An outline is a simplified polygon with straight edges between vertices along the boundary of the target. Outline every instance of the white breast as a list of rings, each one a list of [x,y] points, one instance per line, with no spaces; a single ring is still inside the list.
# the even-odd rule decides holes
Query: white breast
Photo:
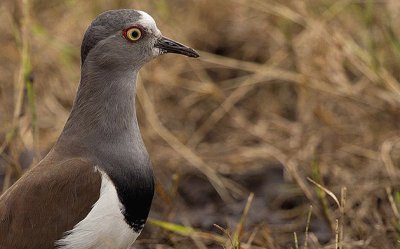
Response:
[[[70,231],[66,233],[64,238],[57,241],[55,246],[60,249],[126,249],[131,246],[138,236],[140,234],[133,231],[124,220],[124,217],[121,211],[123,207],[119,200],[116,190],[112,182],[106,174],[102,172],[102,180],[99,200],[94,204],[92,209],[87,216]]]

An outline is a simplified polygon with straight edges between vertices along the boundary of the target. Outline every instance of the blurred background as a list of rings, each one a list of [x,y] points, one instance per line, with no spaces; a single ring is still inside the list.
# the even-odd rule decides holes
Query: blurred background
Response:
[[[154,167],[157,185],[151,217],[135,248],[393,248],[399,247],[400,231],[400,72],[400,0],[218,0],[157,0],[152,1],[104,0],[79,1],[75,0],[1,0],[0,9],[0,192],[6,189],[31,166],[45,156],[58,137],[69,114],[80,78],[80,46],[85,29],[98,14],[109,9],[131,8],[144,10],[153,16],[163,34],[197,49],[201,55],[198,60],[166,54],[144,67],[140,74],[137,106],[142,133]]]

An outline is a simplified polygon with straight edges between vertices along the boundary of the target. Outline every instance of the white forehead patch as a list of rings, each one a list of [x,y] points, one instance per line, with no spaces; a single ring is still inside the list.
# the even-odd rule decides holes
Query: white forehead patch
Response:
[[[140,24],[144,27],[149,29],[150,30],[156,35],[160,34],[160,32],[156,25],[155,21],[148,13],[139,10],[138,12],[142,15],[141,16],[138,22]]]

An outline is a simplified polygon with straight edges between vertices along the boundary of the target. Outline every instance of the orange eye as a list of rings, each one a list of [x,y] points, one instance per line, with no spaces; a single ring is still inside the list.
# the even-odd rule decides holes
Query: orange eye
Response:
[[[134,28],[136,27],[128,29],[124,32],[124,36],[128,39],[132,41],[136,41],[140,39],[142,35],[142,31],[138,28]]]

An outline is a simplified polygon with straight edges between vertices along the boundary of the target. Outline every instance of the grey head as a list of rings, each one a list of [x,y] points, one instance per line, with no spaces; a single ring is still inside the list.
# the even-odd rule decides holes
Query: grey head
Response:
[[[198,53],[190,48],[163,36],[157,26],[153,18],[148,14],[142,11],[129,9],[121,9],[107,11],[99,15],[91,24],[85,33],[81,47],[81,79],[74,105],[69,118],[63,132],[62,138],[75,138],[80,141],[88,142],[89,135],[97,141],[104,135],[110,136],[110,132],[133,131],[132,125],[136,125],[136,111],[134,105],[136,86],[136,77],[140,68],[149,61],[158,56],[167,53],[177,53],[192,57],[199,57]]]
[[[153,18],[145,12],[131,9],[121,9],[119,10],[112,10],[102,13],[94,20],[85,33],[81,48],[81,62],[82,66],[89,60],[95,60],[105,66],[127,66],[133,68],[138,69],[152,59],[162,54],[169,53],[176,53],[185,55],[191,57],[199,57],[198,53],[194,50],[177,42],[163,36],[157,27]]]
[[[107,11],[99,15],[91,24],[85,33],[81,47],[81,80],[72,110],[63,132],[61,138],[69,140],[75,139],[87,143],[91,141],[90,148],[105,136],[108,138],[103,141],[108,141],[111,133],[122,133],[126,131],[139,133],[137,128],[136,113],[134,106],[136,87],[136,77],[140,68],[153,58],[166,53],[177,53],[192,57],[199,57],[198,53],[193,49],[165,37],[161,33],[152,17],[143,11],[128,9],[120,9]]]

